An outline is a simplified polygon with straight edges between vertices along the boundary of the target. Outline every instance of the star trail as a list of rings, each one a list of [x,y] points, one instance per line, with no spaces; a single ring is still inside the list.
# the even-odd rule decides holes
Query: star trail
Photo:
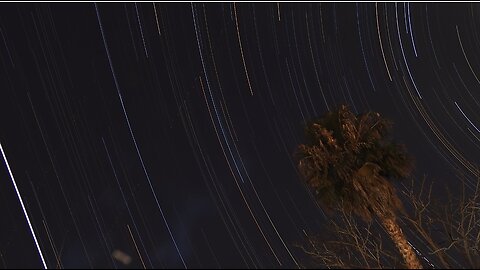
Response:
[[[79,3],[0,3],[0,146],[3,158],[0,168],[0,267],[5,268],[298,268],[306,264],[306,254],[297,246],[307,241],[309,235],[322,234],[322,226],[328,218],[318,206],[299,176],[293,155],[302,138],[304,124],[342,104],[348,104],[354,112],[378,111],[394,122],[395,138],[403,142],[415,158],[415,176],[427,175],[434,182],[456,184],[458,174],[465,175],[467,187],[473,189],[479,180],[480,140],[480,36],[480,5],[476,3],[372,2],[368,3],[340,2],[175,3],[159,2],[83,2]],[[418,237],[410,242],[425,265],[435,266],[426,246]]]

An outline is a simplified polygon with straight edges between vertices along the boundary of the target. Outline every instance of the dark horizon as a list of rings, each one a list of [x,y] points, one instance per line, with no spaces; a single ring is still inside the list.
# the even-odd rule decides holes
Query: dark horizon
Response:
[[[306,255],[295,245],[305,242],[305,235],[320,234],[326,217],[310,197],[296,170],[293,152],[302,139],[304,123],[346,103],[356,112],[377,111],[392,121],[395,140],[405,145],[415,160],[415,178],[423,177],[454,189],[459,187],[459,175],[466,175],[468,188],[477,182],[480,144],[480,58],[478,54],[480,23],[474,19],[480,11],[478,3],[198,3],[100,3],[2,3],[0,11],[0,124],[0,141],[23,199],[49,268],[56,267],[58,255],[64,268],[183,268],[290,268],[307,262]],[[43,267],[3,159],[0,171],[0,210],[3,214],[0,233],[0,266],[4,268],[36,268]],[[127,267],[110,256],[116,249],[128,255],[132,261]],[[412,240],[421,253],[427,254],[428,250],[419,240]]]

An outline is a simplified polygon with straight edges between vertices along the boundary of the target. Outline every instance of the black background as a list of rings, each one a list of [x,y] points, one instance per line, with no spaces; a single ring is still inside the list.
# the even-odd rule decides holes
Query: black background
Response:
[[[466,174],[472,186],[478,170],[480,127],[478,29],[479,4],[425,3],[396,4],[314,3],[155,3],[97,3],[98,14],[94,3],[14,3],[0,5],[0,94],[0,139],[49,267],[57,267],[56,253],[63,267],[143,267],[141,258],[147,268],[183,267],[179,252],[187,267],[292,267],[306,259],[294,244],[305,242],[305,234],[320,234],[324,216],[308,195],[295,170],[293,156],[295,146],[301,142],[303,123],[345,102],[357,112],[376,110],[395,122],[394,137],[405,144],[416,160],[416,176],[428,175],[428,179],[455,187],[458,182],[456,173]],[[0,166],[0,255],[2,268],[41,267],[41,262],[6,167]],[[110,256],[116,248],[131,256],[132,264],[125,266]],[[421,242],[415,243],[421,252],[426,252]],[[169,230],[178,247],[177,252]],[[103,28],[105,46],[99,22]]]

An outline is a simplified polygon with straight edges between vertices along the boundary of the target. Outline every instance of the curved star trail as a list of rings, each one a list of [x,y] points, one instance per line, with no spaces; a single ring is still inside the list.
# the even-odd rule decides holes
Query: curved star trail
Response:
[[[1,4],[0,15],[0,113],[2,152],[9,166],[0,168],[0,205],[3,216],[0,234],[0,263],[1,267],[176,268],[282,268],[301,267],[307,258],[298,246],[310,235],[319,234],[326,218],[299,179],[293,157],[295,146],[302,141],[304,123],[344,103],[357,112],[375,109],[394,121],[396,138],[404,143],[416,159],[416,176],[427,174],[435,182],[453,183],[457,174],[464,174],[471,189],[480,175],[480,53],[479,22],[480,6],[476,3],[202,3],[139,3],[55,3]],[[426,264],[436,266],[424,242],[415,238],[410,242]]]

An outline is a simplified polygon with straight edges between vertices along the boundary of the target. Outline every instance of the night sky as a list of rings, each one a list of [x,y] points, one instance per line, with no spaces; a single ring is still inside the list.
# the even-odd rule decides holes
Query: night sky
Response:
[[[480,5],[467,3],[302,3],[129,3],[0,3],[0,142],[4,153],[0,168],[0,268],[43,267],[41,259],[7,167],[7,160],[48,267],[86,268],[180,268],[233,267],[238,268],[295,267],[307,260],[296,244],[303,244],[307,235],[321,234],[326,217],[313,201],[296,170],[293,154],[303,135],[303,125],[310,119],[318,117],[342,104],[348,104],[354,112],[377,111],[394,122],[394,137],[405,145],[415,158],[417,178],[426,174],[431,181],[456,185],[458,172],[467,176],[467,186],[474,186],[480,152]],[[126,265],[113,257],[119,251],[129,256],[132,262]],[[413,242],[420,252],[429,253],[420,241]]]

